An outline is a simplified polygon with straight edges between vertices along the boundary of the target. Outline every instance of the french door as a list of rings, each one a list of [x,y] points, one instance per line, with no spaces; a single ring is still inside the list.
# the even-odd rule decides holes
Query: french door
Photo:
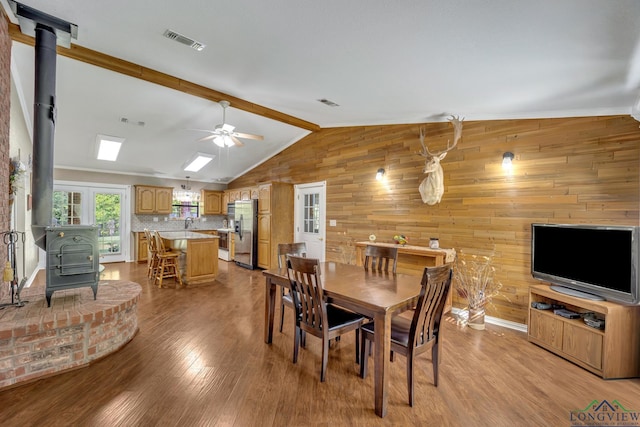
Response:
[[[130,242],[129,235],[129,223],[126,219],[129,214],[127,199],[129,190],[126,186],[108,186],[58,183],[54,184],[53,199],[53,225],[74,225],[78,224],[98,226],[98,244],[101,263],[126,261],[128,258]]]

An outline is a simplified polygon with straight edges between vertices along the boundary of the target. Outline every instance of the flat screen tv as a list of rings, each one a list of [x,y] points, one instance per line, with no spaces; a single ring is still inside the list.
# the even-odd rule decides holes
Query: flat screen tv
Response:
[[[534,278],[553,284],[552,288],[557,291],[572,294],[583,298],[602,299],[628,304],[640,304],[640,286],[638,282],[639,250],[639,227],[631,226],[616,226],[549,224],[533,223],[531,245],[531,273]]]

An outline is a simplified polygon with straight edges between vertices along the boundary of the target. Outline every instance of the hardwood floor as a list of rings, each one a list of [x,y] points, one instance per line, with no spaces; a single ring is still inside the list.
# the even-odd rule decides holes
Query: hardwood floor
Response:
[[[331,346],[326,383],[319,382],[321,350],[319,340],[307,340],[307,349],[301,349],[297,366],[291,363],[293,341],[291,311],[286,310],[284,333],[274,332],[273,345],[263,342],[264,281],[261,271],[249,271],[221,261],[220,274],[216,282],[181,288],[157,288],[146,283],[146,265],[128,264],[108,264],[103,279],[129,279],[144,285],[138,315],[140,331],[135,338],[120,351],[84,368],[0,392],[0,426],[260,426],[345,425],[364,426],[387,425],[482,426],[571,426],[570,411],[585,408],[594,400],[617,400],[628,410],[640,412],[640,379],[606,381],[528,342],[524,333],[490,325],[483,331],[460,328],[452,317],[445,321],[439,386],[434,388],[428,355],[422,355],[416,375],[416,405],[408,407],[404,358],[397,357],[391,368],[388,415],[382,420],[374,414],[373,375],[360,380],[354,358],[353,332]]]

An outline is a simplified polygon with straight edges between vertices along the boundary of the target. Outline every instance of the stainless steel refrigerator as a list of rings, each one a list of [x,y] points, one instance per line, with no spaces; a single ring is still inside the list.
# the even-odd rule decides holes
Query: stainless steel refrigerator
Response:
[[[258,204],[258,200],[249,200],[245,201],[235,201],[235,246],[234,259],[237,265],[251,269],[257,268],[257,252]]]

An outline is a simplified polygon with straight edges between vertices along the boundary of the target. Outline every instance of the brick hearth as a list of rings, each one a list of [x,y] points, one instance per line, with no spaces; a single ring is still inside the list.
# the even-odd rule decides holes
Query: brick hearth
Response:
[[[137,307],[141,292],[140,284],[118,280],[101,280],[98,287],[97,300],[93,300],[93,293],[90,287],[54,292],[50,309],[45,300],[44,286],[23,289],[21,299],[28,302],[22,307],[11,306],[0,310],[0,390],[24,382],[56,374],[87,365],[91,362],[116,351],[132,339],[138,330]]]

